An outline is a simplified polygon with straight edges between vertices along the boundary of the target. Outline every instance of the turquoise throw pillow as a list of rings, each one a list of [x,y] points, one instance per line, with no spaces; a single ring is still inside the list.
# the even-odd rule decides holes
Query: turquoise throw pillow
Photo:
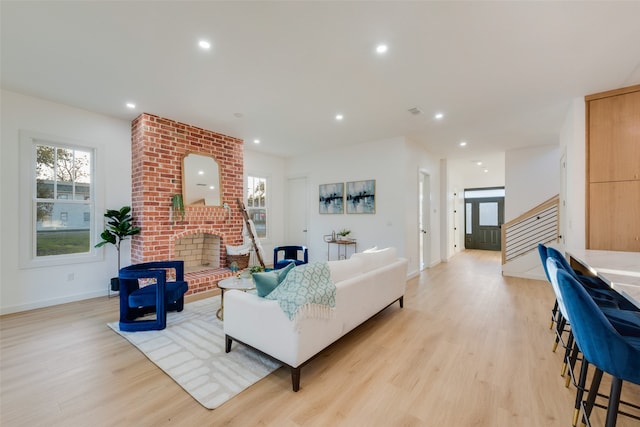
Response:
[[[259,297],[265,297],[270,293],[283,281],[286,276],[296,265],[292,262],[284,268],[279,270],[273,270],[268,272],[254,273],[253,275],[253,279],[256,286],[257,293]]]
[[[275,270],[275,271],[278,275],[278,284],[282,283],[282,282],[289,272],[296,266],[294,262],[292,262],[285,267],[279,270]]]
[[[276,288],[278,284],[278,280],[277,276],[276,271],[265,272],[256,273],[252,274],[258,296],[263,298]]]

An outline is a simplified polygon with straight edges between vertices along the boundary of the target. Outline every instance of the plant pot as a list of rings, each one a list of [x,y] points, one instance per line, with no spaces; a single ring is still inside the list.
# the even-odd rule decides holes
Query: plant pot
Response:
[[[115,277],[113,279],[112,277],[110,283],[111,291],[117,292],[118,290],[119,292],[119,278]]]

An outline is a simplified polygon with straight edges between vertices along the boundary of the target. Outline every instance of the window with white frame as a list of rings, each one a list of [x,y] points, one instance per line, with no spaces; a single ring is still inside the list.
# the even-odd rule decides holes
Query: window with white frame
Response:
[[[268,218],[268,205],[267,178],[263,177],[251,176],[251,175],[247,177],[247,193],[246,206],[249,218],[253,220],[256,229],[257,237],[262,238],[267,238]]]
[[[94,176],[94,149],[90,148],[69,146],[45,140],[32,139],[31,154],[32,194],[31,194],[33,243],[30,249],[32,259],[42,259],[48,257],[57,257],[74,256],[92,253],[95,222],[90,219],[95,217],[94,192],[93,188]]]

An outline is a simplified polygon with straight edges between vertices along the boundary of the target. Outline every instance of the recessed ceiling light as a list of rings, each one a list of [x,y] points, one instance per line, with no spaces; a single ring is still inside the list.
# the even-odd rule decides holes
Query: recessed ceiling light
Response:
[[[467,143],[466,141],[462,141],[458,144],[462,147],[464,147],[468,144]]]
[[[483,171],[484,173],[488,173],[488,169],[484,169]]]
[[[260,140],[259,139],[255,139],[253,140],[254,144],[260,144]]]
[[[476,163],[479,167],[480,166],[483,164],[481,161],[477,161]]]
[[[198,173],[198,175],[204,175],[204,171],[203,170],[199,170]]]
[[[335,117],[335,119],[339,121],[343,120],[343,115],[341,114],[337,114]]]
[[[439,112],[435,114],[434,117],[437,120],[441,120],[444,116],[444,114]]]
[[[209,187],[210,190],[214,190],[216,188],[213,186],[214,185],[210,186]]]
[[[376,48],[376,52],[379,54],[383,54],[387,52],[388,48],[387,45],[383,44],[379,44]]]
[[[135,109],[136,105],[134,103],[128,102],[130,103],[126,103],[126,107],[130,109]]]
[[[204,40],[200,40],[198,44],[200,48],[207,50],[210,49],[211,45],[208,41]]]

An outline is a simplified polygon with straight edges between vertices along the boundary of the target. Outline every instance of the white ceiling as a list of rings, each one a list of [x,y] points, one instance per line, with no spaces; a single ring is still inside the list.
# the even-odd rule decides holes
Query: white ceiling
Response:
[[[441,157],[480,158],[482,154],[520,147],[557,143],[559,130],[571,101],[584,95],[640,83],[640,1],[571,2],[306,2],[70,1],[1,1],[1,81],[4,88],[130,121],[143,111],[245,139],[251,149],[287,156],[338,146],[406,135]],[[390,50],[383,56],[374,54],[376,44],[386,43]],[[205,52],[196,45],[201,38],[211,42],[212,48]],[[416,116],[408,113],[410,107],[419,107],[424,113]],[[437,110],[446,114],[442,121],[432,119]],[[136,102],[136,111],[127,110],[125,102]],[[333,119],[336,113],[345,114],[342,123]],[[469,143],[465,150],[457,146],[462,139]],[[258,147],[251,143],[256,137],[262,141]]]

